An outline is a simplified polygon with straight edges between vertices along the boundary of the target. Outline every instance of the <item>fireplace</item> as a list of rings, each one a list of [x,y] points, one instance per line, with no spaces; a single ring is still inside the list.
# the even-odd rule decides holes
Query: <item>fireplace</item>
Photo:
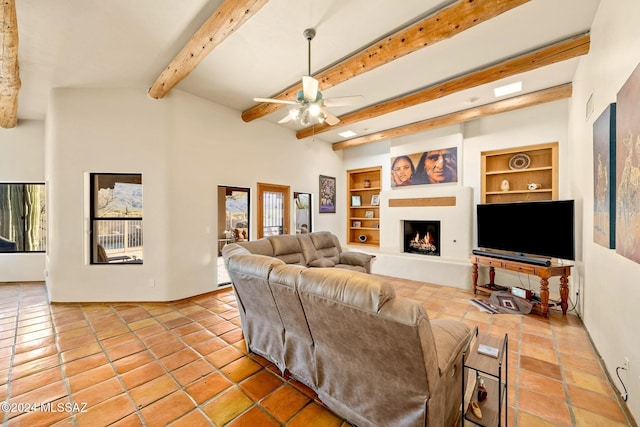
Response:
[[[440,256],[440,221],[403,220],[404,236],[404,252],[409,253],[413,253],[432,256]]]

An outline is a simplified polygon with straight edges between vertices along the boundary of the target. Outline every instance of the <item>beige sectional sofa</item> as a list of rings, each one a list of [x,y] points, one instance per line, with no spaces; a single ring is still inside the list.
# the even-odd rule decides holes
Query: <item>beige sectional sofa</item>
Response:
[[[461,361],[463,348],[471,334],[470,328],[461,322],[447,319],[429,320],[424,308],[414,301],[397,297],[392,286],[383,278],[347,268],[309,268],[302,261],[287,263],[275,255],[254,254],[243,244],[229,244],[223,250],[223,256],[237,297],[245,340],[249,350],[270,360],[283,372],[287,372],[316,391],[320,400],[338,414],[357,426],[451,426],[457,418],[461,402]],[[290,261],[295,258],[274,250]],[[284,241],[271,246],[278,248],[285,245]],[[264,246],[264,239],[252,243]],[[290,236],[279,236],[291,243]]]
[[[238,243],[252,253],[278,258],[288,264],[296,264],[309,267],[334,267],[370,273],[372,263],[375,256],[364,253],[352,251],[343,251],[340,243],[337,237],[328,231],[321,231],[303,234],[271,236],[260,240]]]

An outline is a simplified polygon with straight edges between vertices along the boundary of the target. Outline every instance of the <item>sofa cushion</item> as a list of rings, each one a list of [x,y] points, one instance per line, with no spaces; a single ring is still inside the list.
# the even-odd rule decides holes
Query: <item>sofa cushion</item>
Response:
[[[262,238],[258,240],[245,242],[237,242],[240,246],[247,249],[250,253],[261,255],[274,257],[273,248],[271,242],[267,239]]]
[[[284,338],[285,330],[275,301],[268,283],[268,278],[272,269],[285,264],[281,261],[272,257],[250,254],[234,254],[228,258],[228,269],[236,296],[242,321],[242,327],[247,348],[273,362],[283,373],[287,367],[284,356]]]
[[[299,265],[286,265],[275,266],[269,274],[269,284],[285,328],[285,334],[284,355],[287,368],[294,377],[314,390],[316,386],[316,368],[314,356],[314,344],[307,323],[305,314],[299,298],[297,286],[300,272],[307,268]]]
[[[311,240],[317,252],[319,257],[328,258],[336,264],[340,263],[340,255],[341,249],[336,241],[333,234],[329,232],[324,232],[316,232],[309,234]]]
[[[327,258],[320,258],[310,262],[309,265],[310,267],[314,267],[327,268],[334,267],[336,266],[334,262]]]
[[[222,249],[222,253],[224,258],[225,264],[227,264],[230,257],[234,255],[241,254],[250,254],[250,251],[249,251],[245,248],[237,244],[226,244]]]
[[[443,375],[455,361],[456,357],[460,355],[462,347],[465,345],[470,333],[470,328],[465,324],[461,322],[449,319],[435,319],[430,322],[437,352],[438,365],[441,376]]]
[[[303,256],[305,259],[308,266],[312,261],[320,258],[320,256],[317,252],[311,239],[310,234],[301,234],[296,235],[301,247]]]
[[[271,236],[267,238],[270,241],[273,248],[273,256],[280,259],[288,264],[295,264],[306,265],[306,261],[302,253],[302,248],[296,235],[280,235],[276,236]]]
[[[368,312],[377,313],[384,303],[395,297],[395,292],[391,285],[381,278],[358,272],[332,268],[330,269],[310,269],[302,271],[299,286],[301,291],[339,302]]]

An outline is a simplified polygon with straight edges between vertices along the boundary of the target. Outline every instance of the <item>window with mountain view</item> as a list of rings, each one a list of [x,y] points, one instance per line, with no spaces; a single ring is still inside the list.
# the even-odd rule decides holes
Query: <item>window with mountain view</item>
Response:
[[[45,185],[40,183],[0,183],[0,252],[44,252],[46,248],[46,198]]]
[[[91,189],[91,264],[143,264],[143,205],[142,174],[117,174],[95,173],[90,175]]]

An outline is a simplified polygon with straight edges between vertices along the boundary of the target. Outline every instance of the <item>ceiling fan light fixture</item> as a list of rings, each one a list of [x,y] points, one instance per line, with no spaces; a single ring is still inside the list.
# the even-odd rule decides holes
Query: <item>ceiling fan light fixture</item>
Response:
[[[318,104],[314,103],[312,104],[310,104],[308,108],[309,114],[312,116],[317,117],[319,116],[321,112],[321,108]]]
[[[319,81],[311,76],[311,40],[317,35],[313,28],[304,30],[304,36],[308,43],[308,75],[302,77],[302,88],[296,92],[295,101],[291,101],[277,98],[253,98],[257,102],[266,102],[296,105],[291,108],[286,116],[278,121],[278,123],[286,123],[293,120],[306,127],[312,125],[325,123],[331,126],[338,124],[340,120],[325,108],[329,107],[359,104],[365,100],[362,96],[355,96],[332,98],[325,100],[319,88]]]
[[[311,125],[312,119],[312,118],[309,113],[308,109],[305,109],[301,114],[299,118],[300,124],[304,126],[308,126]]]
[[[301,112],[299,108],[298,107],[294,107],[289,109],[289,116],[291,120],[297,120],[299,117]]]

